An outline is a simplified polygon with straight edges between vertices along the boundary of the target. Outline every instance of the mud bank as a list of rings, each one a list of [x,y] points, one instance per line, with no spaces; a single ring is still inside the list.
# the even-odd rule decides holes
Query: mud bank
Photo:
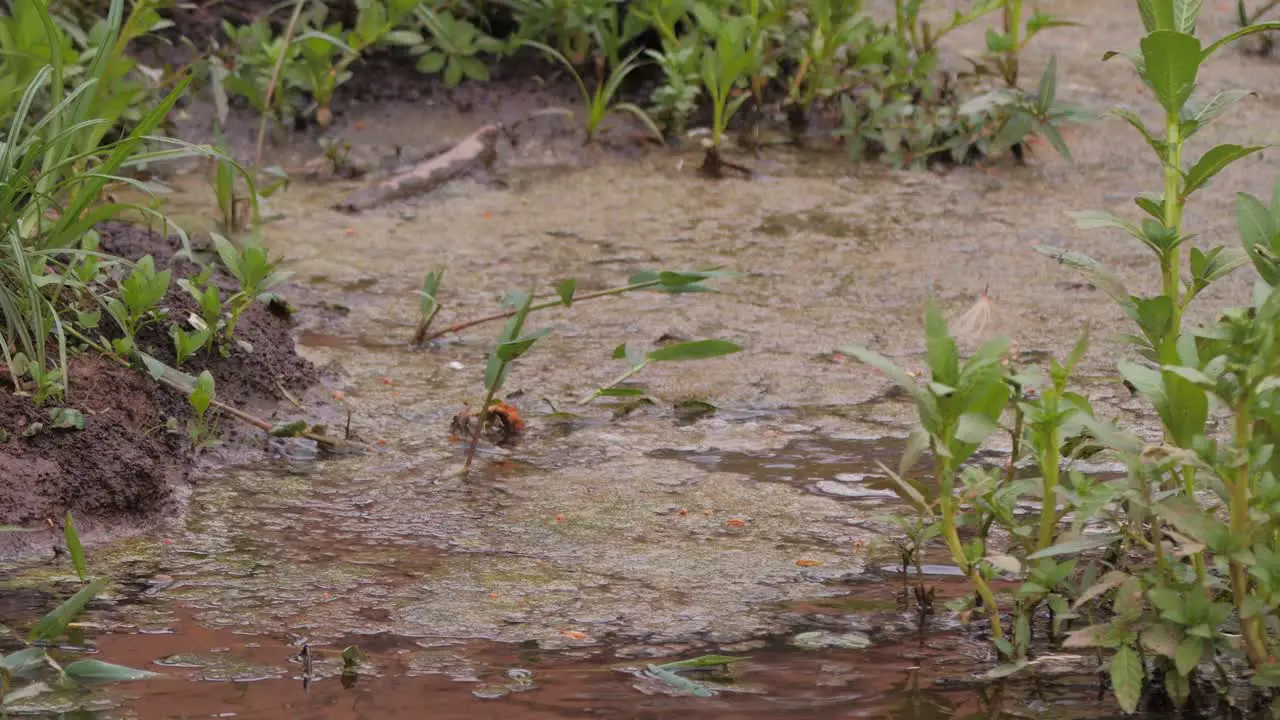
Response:
[[[90,351],[72,354],[69,364],[69,390],[63,403],[48,401],[38,407],[29,396],[0,392],[0,524],[44,529],[37,533],[0,533],[0,555],[45,552],[61,543],[62,517],[72,510],[82,531],[95,538],[137,533],[180,511],[190,470],[197,459],[185,430],[191,415],[186,398],[179,392],[160,386],[144,373]],[[236,336],[247,343],[224,356],[217,352],[204,352],[186,361],[181,370],[196,375],[208,369],[216,379],[218,400],[273,417],[282,402],[315,386],[319,378],[316,367],[295,353],[290,319],[257,302],[242,315]],[[193,299],[177,285],[177,279],[196,274],[198,265],[178,255],[180,241],[137,226],[109,222],[99,228],[102,250],[132,262],[150,254],[160,268],[172,271],[170,288],[161,304],[172,317],[182,317],[197,308]],[[219,434],[226,447],[214,453],[225,459],[238,456],[236,448],[265,442],[262,432],[246,432],[231,418],[219,418]],[[171,366],[176,359],[171,338],[156,324],[139,333],[139,347]],[[77,410],[83,418],[83,428],[59,427],[54,412],[62,408]],[[214,279],[227,296],[235,289],[235,279],[220,270]]]

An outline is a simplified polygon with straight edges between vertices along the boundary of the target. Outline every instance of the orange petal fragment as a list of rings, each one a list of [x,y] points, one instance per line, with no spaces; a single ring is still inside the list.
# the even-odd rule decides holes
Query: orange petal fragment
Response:
[[[823,562],[819,560],[809,559],[799,559],[794,563],[798,566],[803,567],[817,567],[823,565]]]
[[[582,632],[573,630],[564,630],[561,634],[566,637],[571,639],[580,641],[589,638],[586,634]]]

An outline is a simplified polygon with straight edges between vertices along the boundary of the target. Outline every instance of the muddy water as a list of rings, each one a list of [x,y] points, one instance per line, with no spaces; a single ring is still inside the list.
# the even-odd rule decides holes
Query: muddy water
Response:
[[[271,202],[267,240],[300,282],[301,346],[345,399],[308,398],[306,412],[350,426],[377,450],[357,457],[323,457],[302,446],[276,445],[271,460],[209,472],[191,491],[188,515],[166,534],[96,551],[101,565],[133,580],[132,602],[96,612],[102,657],[142,665],[182,652],[158,680],[103,691],[118,706],[102,716],[415,717],[429,707],[443,717],[868,717],[996,717],[990,693],[954,682],[990,665],[989,649],[936,610],[922,636],[900,576],[880,575],[887,532],[868,518],[894,510],[873,461],[892,462],[910,412],[878,376],[829,354],[842,343],[866,343],[910,366],[919,365],[919,305],[930,295],[958,315],[989,286],[995,306],[994,325],[1029,353],[1064,352],[1087,322],[1097,340],[1084,370],[1095,406],[1124,415],[1132,402],[1109,382],[1124,321],[1106,298],[1031,249],[1046,242],[1086,252],[1115,267],[1138,291],[1156,284],[1145,251],[1122,237],[1073,230],[1066,211],[1096,208],[1129,214],[1131,194],[1155,188],[1156,165],[1121,122],[1106,121],[1067,133],[1077,162],[1068,165],[1042,152],[1033,167],[908,174],[847,166],[841,158],[775,152],[758,160],[763,179],[709,184],[691,172],[697,158],[658,153],[631,163],[587,154],[584,168],[545,167],[548,153],[526,148],[504,167],[507,187],[476,181],[458,182],[428,199],[351,218],[327,209],[349,186],[299,184]],[[710,264],[745,272],[712,296],[641,295],[596,301],[535,316],[533,325],[555,330],[509,373],[508,392],[532,428],[517,448],[487,450],[467,481],[455,477],[462,451],[447,436],[451,416],[480,397],[485,352],[497,327],[484,325],[424,350],[409,349],[423,272],[447,267],[442,323],[491,312],[501,292],[577,277],[580,292],[610,287],[640,269],[687,269]],[[1121,101],[1150,112],[1127,68],[1097,62],[1104,50],[1131,45],[1138,18],[1104,0],[1081,0],[1059,9],[1087,26],[1044,35],[1027,62],[1036,72],[1051,52],[1059,57],[1061,98],[1096,110]],[[648,368],[639,379],[660,402],[628,413],[574,400],[624,369],[609,354],[622,341],[647,349],[662,337],[733,339],[747,350],[719,361]],[[1242,85],[1262,92],[1211,132],[1214,142],[1279,141],[1272,118],[1280,83],[1271,64],[1229,55],[1201,75],[1203,93]],[[735,689],[709,699],[674,696],[613,666],[709,652],[746,654]],[[1111,712],[1077,659],[1063,662],[1067,679],[1006,689],[1000,707],[1016,716],[1083,717]],[[1233,244],[1233,192],[1269,193],[1277,165],[1270,155],[1224,174],[1188,213],[1192,231]],[[419,117],[374,108],[359,120],[374,155],[394,144],[460,136],[483,119],[424,109]],[[207,189],[190,177],[176,182],[168,207],[182,217],[208,216]],[[349,644],[366,648],[369,666],[349,689],[335,677],[334,656]],[[305,639],[323,661],[309,690],[289,657]],[[843,639],[864,650],[799,650],[787,644],[812,631]],[[1201,299],[1202,314],[1243,296],[1247,272]],[[720,408],[712,416],[685,423],[673,406],[686,399],[706,399]],[[1203,23],[1210,35],[1228,29],[1229,13],[1215,6]],[[940,602],[962,590],[935,577]]]

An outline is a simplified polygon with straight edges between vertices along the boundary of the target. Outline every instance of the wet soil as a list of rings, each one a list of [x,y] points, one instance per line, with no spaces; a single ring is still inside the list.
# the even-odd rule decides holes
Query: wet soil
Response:
[[[54,429],[50,411],[57,403],[38,408],[29,397],[0,392],[0,426],[5,438],[0,444],[0,523],[32,528],[48,521],[60,529],[63,515],[71,510],[88,538],[140,532],[180,510],[185,480],[194,457],[183,429],[191,416],[185,396],[153,382],[146,374],[87,351],[70,359],[70,388],[64,404],[83,413],[85,429]],[[244,312],[236,334],[253,349],[237,348],[226,356],[206,352],[190,359],[181,370],[196,374],[208,369],[215,377],[217,399],[272,417],[280,402],[317,385],[317,369],[294,351],[290,321],[259,303]],[[198,265],[177,255],[181,241],[138,226],[110,222],[98,228],[103,251],[131,261],[152,254],[159,268],[173,271],[172,285],[162,304],[175,318],[197,309],[193,300],[175,284],[177,278],[195,275]],[[47,548],[59,540],[43,533],[0,533],[0,555]],[[154,326],[139,335],[140,348],[172,366],[175,352],[167,333]],[[230,443],[247,436],[228,417],[221,426],[223,440]],[[235,290],[234,279],[220,271],[216,279],[227,297]]]
[[[980,627],[963,628],[944,610],[946,564],[937,553],[924,558],[940,589],[922,651],[913,608],[896,600],[892,530],[874,516],[907,512],[882,493],[876,459],[891,464],[913,412],[882,376],[832,351],[846,343],[865,343],[912,369],[922,365],[920,303],[933,296],[956,318],[989,287],[995,316],[987,331],[1012,335],[1028,361],[1068,351],[1086,324],[1095,341],[1081,372],[1082,390],[1101,413],[1145,432],[1153,416],[1115,380],[1127,319],[1101,292],[1033,250],[1043,242],[1094,255],[1142,293],[1159,285],[1147,250],[1110,233],[1076,231],[1066,212],[1096,208],[1132,216],[1132,194],[1159,187],[1159,166],[1122,121],[1108,118],[1066,132],[1075,163],[1038,151],[1029,164],[915,174],[848,165],[842,155],[774,149],[750,159],[762,176],[709,183],[696,175],[697,156],[676,151],[649,154],[637,161],[565,162],[558,144],[506,153],[504,185],[465,179],[424,197],[349,218],[328,208],[358,184],[301,182],[270,200],[266,238],[300,283],[299,352],[316,366],[342,365],[332,384],[378,451],[353,458],[299,453],[205,470],[180,526],[96,552],[99,568],[148,587],[148,604],[94,608],[95,618],[117,613],[96,639],[104,656],[144,665],[176,652],[229,648],[269,675],[254,683],[196,682],[200,672],[166,668],[172,679],[108,690],[155,717],[188,698],[194,713],[273,718],[395,716],[426,694],[441,712],[511,717],[732,715],[736,717],[1100,717],[1116,713],[1080,657],[1066,657],[1044,681],[1013,686],[1003,715],[989,711],[990,687],[960,684],[994,663]],[[576,277],[580,293],[620,284],[635,271],[724,265],[745,275],[698,296],[639,295],[581,303],[533,316],[531,327],[555,330],[512,368],[506,389],[531,428],[515,449],[487,448],[468,479],[456,478],[462,449],[448,438],[453,413],[481,398],[483,367],[498,326],[480,326],[421,349],[410,348],[423,273],[446,267],[441,324],[492,313],[502,292]],[[1099,111],[1121,101],[1155,118],[1157,111],[1133,76],[1097,59],[1107,50],[1133,46],[1139,24],[1134,8],[1103,0],[1081,0],[1061,9],[1084,26],[1044,33],[1026,56],[1028,77],[1057,55],[1060,98]],[[448,104],[372,102],[355,107],[329,131],[374,158],[465,136],[496,113],[521,114],[534,92],[481,118]],[[625,369],[609,357],[620,342],[647,349],[670,337],[733,339],[745,352],[713,361],[649,367],[636,379],[659,402],[625,412],[605,402],[576,406],[575,399]],[[749,654],[742,676],[759,691],[699,699],[650,694],[611,665],[705,653]],[[1206,132],[1200,142],[1274,142],[1277,81],[1273,64],[1228,53],[1200,74],[1200,93],[1242,86],[1260,91]],[[1187,220],[1199,244],[1235,244],[1234,193],[1269,195],[1279,164],[1271,153],[1233,168],[1195,198]],[[331,660],[348,643],[369,647],[376,668],[349,690],[330,674],[305,691],[288,656],[301,636]],[[176,178],[166,208],[182,219],[207,222],[211,194],[203,177]],[[549,665],[533,669],[543,690],[483,700],[470,692],[531,664],[534,647]],[[1192,321],[1247,298],[1251,271],[1245,269],[1197,299]],[[780,649],[810,631],[871,640],[869,649]],[[1201,27],[1212,36],[1230,30],[1230,12],[1209,7]],[[687,398],[709,401],[716,411],[690,422],[674,406]],[[981,29],[949,36],[968,51],[982,47]],[[996,437],[983,456],[997,462],[1007,450]],[[312,151],[282,146],[278,159]]]

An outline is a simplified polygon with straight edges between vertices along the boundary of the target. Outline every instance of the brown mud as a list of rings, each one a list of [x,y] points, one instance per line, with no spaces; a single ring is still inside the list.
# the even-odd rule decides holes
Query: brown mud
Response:
[[[191,415],[185,396],[152,380],[143,372],[87,351],[70,358],[70,389],[63,404],[48,402],[38,408],[28,396],[0,392],[0,479],[0,524],[46,529],[37,533],[0,533],[0,554],[35,552],[60,544],[60,530],[64,514],[70,510],[89,539],[143,531],[182,509],[181,494],[194,456],[184,428]],[[300,395],[318,383],[317,369],[294,351],[291,321],[257,302],[244,311],[236,335],[253,349],[238,348],[225,357],[218,353],[200,353],[180,369],[194,375],[208,369],[215,377],[217,399],[235,406],[273,415],[283,400]],[[177,278],[195,275],[199,266],[179,255],[181,241],[138,226],[110,222],[98,228],[103,251],[133,262],[150,254],[159,268],[172,270],[170,289],[161,304],[175,318],[197,309],[194,300],[177,285]],[[150,326],[138,335],[139,347],[171,366],[176,361],[171,338],[159,326]],[[59,406],[80,410],[86,423],[83,430],[52,428],[50,409]],[[224,443],[249,438],[232,418],[217,418]],[[213,278],[227,296],[235,290],[235,280],[221,270]]]
[[[267,242],[296,273],[300,353],[318,367],[341,363],[339,379],[360,433],[380,441],[374,454],[337,458],[296,454],[205,469],[181,524],[94,552],[92,562],[144,596],[136,603],[91,607],[100,657],[161,670],[166,679],[101,690],[140,718],[236,712],[238,717],[415,717],[426,702],[444,717],[652,717],[1081,718],[1118,716],[1088,657],[1046,653],[1037,678],[996,687],[972,683],[996,661],[979,623],[962,628],[943,605],[964,590],[951,583],[944,554],[925,554],[924,571],[938,591],[923,634],[909,584],[898,573],[894,530],[876,517],[908,512],[885,495],[877,459],[891,465],[914,412],[881,375],[832,351],[844,343],[865,343],[913,369],[922,365],[920,303],[932,296],[955,318],[990,286],[996,331],[1013,336],[1028,362],[1068,351],[1086,324],[1096,342],[1081,371],[1083,389],[1099,412],[1144,431],[1153,416],[1114,380],[1128,320],[1101,292],[1033,249],[1045,242],[1092,254],[1143,293],[1157,284],[1146,250],[1113,234],[1075,230],[1067,212],[1098,207],[1133,217],[1132,194],[1159,186],[1159,165],[1123,121],[1104,117],[1097,125],[1067,129],[1074,164],[1037,151],[1029,163],[921,174],[848,164],[840,152],[762,151],[756,178],[709,183],[696,175],[696,153],[651,153],[632,163],[576,148],[568,133],[499,153],[509,181],[501,188],[459,179],[436,192],[350,218],[329,208],[359,184],[300,182],[271,200]],[[532,325],[556,330],[511,370],[509,396],[531,428],[517,449],[486,452],[464,483],[451,477],[462,451],[446,439],[451,416],[482,396],[481,372],[498,327],[481,326],[421,349],[410,348],[423,273],[446,267],[443,325],[493,312],[501,291],[577,277],[580,292],[610,287],[638,270],[724,266],[746,274],[696,298],[643,294],[538,314]],[[495,101],[465,107],[434,94],[408,104],[395,84],[350,88],[381,99],[350,103],[327,132],[371,159],[460,139],[482,125],[577,101],[540,90],[502,82],[466,91]],[[1028,78],[1057,55],[1060,98],[1096,111],[1124,102],[1153,117],[1159,111],[1126,67],[1098,62],[1103,52],[1133,46],[1140,24],[1134,8],[1106,0],[1078,0],[1059,9],[1082,25],[1037,37],[1026,56]],[[646,348],[670,336],[727,338],[746,346],[742,354],[714,361],[648,369],[638,378],[660,403],[623,412],[602,402],[579,408],[572,401],[621,371],[609,354],[622,341]],[[1227,53],[1200,73],[1200,93],[1245,86],[1261,91],[1197,140],[1248,143],[1275,141],[1276,66]],[[709,698],[673,697],[613,666],[708,653],[746,654],[738,692]],[[1280,164],[1272,152],[1235,167],[1196,197],[1187,219],[1198,243],[1235,244],[1234,192],[1268,196]],[[176,178],[166,209],[197,225],[211,217],[207,180]],[[1248,297],[1249,268],[1200,297],[1192,322]],[[371,655],[353,688],[336,678],[334,657],[352,643]],[[304,637],[324,662],[308,690],[290,657]],[[314,157],[320,132],[271,150],[285,167]],[[156,663],[178,652],[241,657],[244,667],[185,657],[187,668]],[[1201,27],[1215,37],[1231,29],[1228,10],[1208,6]],[[679,418],[674,405],[701,398],[717,408],[697,421]],[[508,670],[533,668],[537,692],[516,692]],[[199,136],[210,124],[194,102],[180,124]],[[984,42],[977,28],[949,37],[975,53]],[[983,456],[998,462],[1008,451],[996,437]]]

